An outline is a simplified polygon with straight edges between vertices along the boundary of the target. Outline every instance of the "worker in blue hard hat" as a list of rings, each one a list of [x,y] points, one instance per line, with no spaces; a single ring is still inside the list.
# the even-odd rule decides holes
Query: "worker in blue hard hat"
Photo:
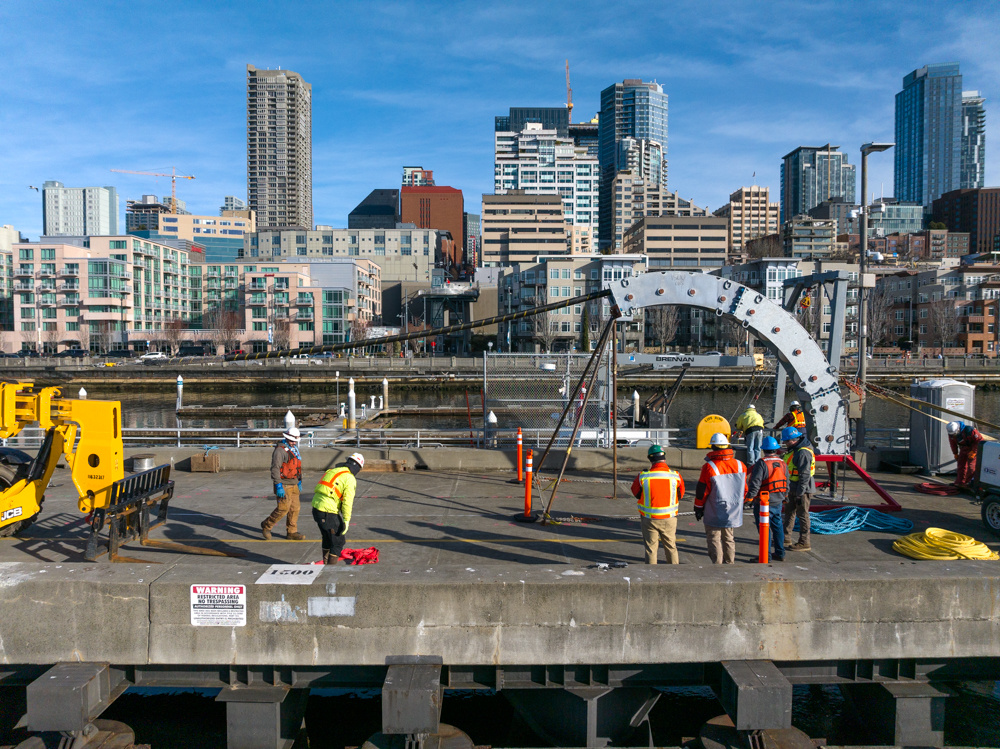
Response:
[[[647,455],[651,467],[639,473],[633,481],[631,491],[638,501],[641,529],[645,547],[645,560],[647,564],[657,564],[658,548],[663,543],[667,564],[678,564],[679,560],[676,544],[677,515],[679,502],[686,490],[682,477],[667,465],[663,448],[655,443],[649,449]]]
[[[812,495],[815,491],[815,473],[816,463],[815,454],[806,436],[795,427],[787,427],[782,430],[781,441],[785,449],[784,460],[788,468],[789,478],[788,501],[784,510],[784,544],[789,551],[805,551],[811,549],[809,508]],[[791,536],[796,518],[799,523],[799,540],[792,544]]]
[[[755,522],[760,526],[760,501],[762,492],[769,492],[769,521],[773,552],[770,558],[775,561],[783,561],[785,554],[782,511],[789,484],[787,465],[779,455],[781,447],[777,439],[768,435],[762,442],[763,457],[751,467],[747,488],[747,501],[753,501]]]

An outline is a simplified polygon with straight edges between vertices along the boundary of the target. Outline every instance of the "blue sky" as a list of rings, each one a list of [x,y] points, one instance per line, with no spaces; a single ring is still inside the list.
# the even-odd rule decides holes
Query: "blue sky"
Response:
[[[713,210],[738,186],[755,183],[770,186],[776,201],[781,156],[799,145],[840,144],[857,164],[861,142],[893,139],[894,96],[905,73],[930,62],[960,61],[966,89],[980,89],[987,98],[987,185],[1000,185],[1000,146],[995,139],[1000,83],[1000,2],[587,2],[199,2],[36,2],[0,0],[0,220],[35,238],[41,231],[41,196],[27,187],[53,178],[71,186],[116,185],[123,203],[144,193],[169,194],[169,180],[109,173],[110,168],[160,171],[172,165],[198,179],[178,182],[179,195],[195,213],[215,213],[226,193],[245,197],[245,65],[288,68],[313,85],[314,221],[345,227],[347,213],[373,188],[398,186],[403,164],[433,169],[438,182],[464,190],[467,210],[477,212],[482,192],[492,192],[493,117],[511,106],[559,106],[565,101],[564,60],[570,60],[576,120],[588,119],[598,110],[600,89],[624,78],[656,79],[669,94],[669,187]],[[870,158],[870,190],[892,195],[892,152]]]

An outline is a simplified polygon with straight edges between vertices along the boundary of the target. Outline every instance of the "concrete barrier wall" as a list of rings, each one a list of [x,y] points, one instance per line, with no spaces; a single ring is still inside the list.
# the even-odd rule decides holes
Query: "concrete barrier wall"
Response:
[[[451,567],[406,571],[385,565],[323,569],[312,585],[255,585],[264,565],[210,563],[163,565],[88,565],[0,564],[0,662],[14,665],[89,660],[126,664],[382,665],[391,655],[440,655],[450,664],[487,665],[672,663],[756,659],[781,661],[995,656],[1000,650],[1000,572],[994,562],[892,562],[885,563],[715,567],[694,565],[645,567],[606,571],[552,565]],[[191,624],[190,588],[192,584],[247,585],[247,625],[235,627],[196,627]]]

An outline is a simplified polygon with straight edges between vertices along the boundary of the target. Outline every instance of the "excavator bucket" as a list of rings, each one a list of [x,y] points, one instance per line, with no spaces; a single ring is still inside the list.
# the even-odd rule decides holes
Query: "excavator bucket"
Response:
[[[170,478],[170,466],[165,464],[115,481],[111,486],[109,506],[102,508],[95,508],[92,514],[91,529],[85,552],[85,559],[92,561],[106,552],[112,561],[116,559],[120,546],[137,539],[143,544],[147,543],[149,531],[166,522],[169,504],[174,492],[174,483]],[[102,538],[101,533],[106,525],[109,533],[106,538]]]

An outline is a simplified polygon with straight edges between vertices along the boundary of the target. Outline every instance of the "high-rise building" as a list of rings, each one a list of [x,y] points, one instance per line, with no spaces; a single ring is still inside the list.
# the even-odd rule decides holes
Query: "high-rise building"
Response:
[[[220,208],[220,214],[221,216],[223,211],[241,211],[246,210],[246,205],[243,200],[235,196],[225,196],[223,205]]]
[[[58,181],[44,181],[42,190],[44,236],[112,235],[118,233],[118,198],[116,189],[110,186],[98,187],[68,188]]]
[[[979,91],[964,91],[962,95],[961,171],[960,189],[977,189],[985,186],[985,115],[984,100]]]
[[[780,221],[785,224],[793,217],[804,214],[822,202],[839,197],[850,203],[854,203],[856,191],[856,167],[847,162],[847,155],[839,151],[839,146],[828,145],[819,147],[802,146],[785,155],[781,167],[781,212]]]
[[[403,171],[402,186],[434,186],[435,184],[432,170],[426,170],[420,166],[404,166]]]
[[[301,227],[312,228],[313,214],[312,202],[311,87],[299,74],[285,70],[259,70],[248,64],[247,69],[247,166],[249,207],[255,211],[259,228]]]
[[[399,189],[375,189],[348,214],[348,228],[355,229],[381,228],[386,229],[393,229],[401,220],[399,209],[400,195]]]
[[[954,232],[968,232],[970,236],[970,253],[992,253],[1000,235],[1000,187],[969,190],[955,190],[944,194],[933,202],[932,221],[944,223],[948,230]]]
[[[781,237],[784,257],[789,257],[809,259],[820,259],[830,256],[838,249],[837,224],[835,220],[815,219],[807,215],[797,215],[792,217],[783,224]]]
[[[482,244],[480,215],[466,212],[463,217],[464,231],[463,230],[466,257],[468,265],[478,267],[481,263],[481,248]]]
[[[400,215],[403,223],[411,223],[420,228],[444,230],[450,232],[453,241],[452,252],[441,259],[449,269],[460,267],[464,261],[464,229],[463,225],[464,201],[462,191],[448,186],[426,186],[414,187],[402,186],[400,198]]]
[[[708,216],[707,209],[698,207],[690,200],[682,198],[676,193],[661,188],[657,182],[644,178],[639,173],[624,169],[616,174],[614,182],[614,241],[613,250],[615,254],[622,252],[624,236],[633,224],[643,217],[674,216]]]
[[[769,188],[755,185],[750,187],[741,187],[730,195],[729,203],[714,211],[713,216],[729,218],[729,251],[734,255],[743,255],[745,242],[754,238],[776,233],[778,229],[779,213],[779,204],[769,200]]]
[[[903,78],[903,89],[895,96],[895,153],[894,195],[901,201],[916,202],[928,209],[940,195],[960,187],[962,134],[962,79],[957,62],[923,66]]]
[[[597,229],[598,207],[599,166],[597,157],[588,153],[587,146],[577,146],[569,136],[561,136],[556,129],[546,129],[537,123],[527,123],[521,132],[495,131],[495,194],[501,195],[513,190],[521,190],[530,195],[557,195],[561,197],[567,222],[572,225],[588,227],[592,232]]]
[[[519,189],[502,195],[484,195],[481,218],[483,242],[482,265],[486,267],[506,266],[520,262],[533,262],[538,255],[568,254],[566,235],[566,224],[561,198],[557,195],[528,195]]]
[[[626,79],[621,83],[615,83],[602,91],[598,130],[598,152],[601,171],[600,198],[600,223],[599,234],[602,247],[612,247],[614,242],[613,199],[614,179],[618,171],[629,167],[620,163],[623,153],[621,143],[625,138],[655,142],[661,150],[660,188],[667,189],[667,132],[668,98],[659,83],[644,82],[639,79]]]
[[[599,153],[599,128],[596,117],[594,121],[585,123],[570,123],[568,127],[568,134],[576,146],[586,148],[588,153],[593,156],[598,157]]]
[[[495,116],[495,132],[512,132],[519,133],[530,123],[540,124],[546,130],[556,130],[559,135],[564,137],[568,136],[569,118],[568,108],[563,107],[510,107],[508,115]]]

